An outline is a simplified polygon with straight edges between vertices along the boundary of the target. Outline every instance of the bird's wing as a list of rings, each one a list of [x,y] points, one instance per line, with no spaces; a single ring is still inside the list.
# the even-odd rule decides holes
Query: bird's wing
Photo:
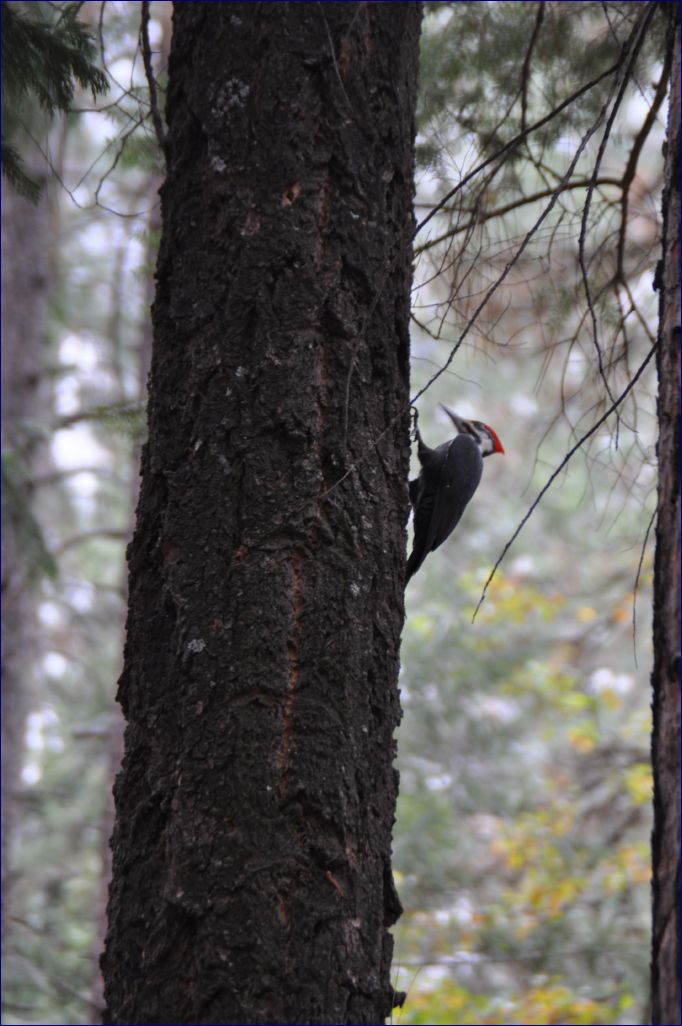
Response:
[[[445,445],[440,453],[436,449],[429,452],[429,461],[423,461],[419,478],[410,483],[410,496],[414,511],[413,547],[407,566],[407,581],[418,570],[429,551],[426,546],[435,505],[436,493],[440,479],[441,467],[445,460]]]
[[[419,569],[429,550],[424,546],[428,535],[435,500],[435,490],[440,477],[440,463],[444,461],[444,456],[438,461],[429,461],[427,465],[423,464],[419,477],[410,483],[410,499],[413,505],[414,515],[413,548],[407,563],[406,582]]]
[[[424,545],[424,556],[441,545],[454,529],[478,486],[482,475],[483,461],[479,447],[473,438],[465,434],[458,434],[449,445],[439,465],[439,478]]]

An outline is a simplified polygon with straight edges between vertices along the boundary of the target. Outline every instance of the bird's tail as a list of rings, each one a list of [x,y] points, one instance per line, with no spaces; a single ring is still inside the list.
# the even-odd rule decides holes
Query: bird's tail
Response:
[[[414,546],[407,563],[405,585],[409,582],[410,578],[415,574],[422,564],[425,558],[426,553],[419,550]]]

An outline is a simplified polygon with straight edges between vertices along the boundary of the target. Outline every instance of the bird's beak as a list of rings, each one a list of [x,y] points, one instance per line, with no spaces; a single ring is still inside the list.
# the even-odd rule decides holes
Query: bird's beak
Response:
[[[459,417],[454,413],[442,404],[440,404],[442,409],[444,410],[451,420],[459,433],[465,433],[467,429],[464,425],[463,419]]]

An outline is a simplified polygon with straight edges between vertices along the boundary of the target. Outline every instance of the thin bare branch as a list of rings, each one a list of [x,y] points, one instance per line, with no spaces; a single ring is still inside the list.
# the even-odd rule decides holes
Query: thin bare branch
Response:
[[[60,543],[58,547],[52,552],[52,556],[56,559],[60,557],[68,550],[92,540],[103,538],[118,541],[128,541],[130,536],[127,530],[112,528],[95,528],[95,529],[84,531],[69,538]]]
[[[90,421],[100,421],[113,418],[128,418],[142,415],[146,408],[143,402],[125,401],[119,402],[113,402],[109,404],[102,404],[93,408],[80,410],[75,413],[61,416],[53,423],[52,431],[63,430],[79,423]]]
[[[498,150],[473,169],[452,188],[417,226],[414,233],[415,237],[435,215],[463,188],[484,169],[507,154],[524,140],[527,136],[543,127],[551,121],[570,105],[605,79],[617,72],[621,65],[620,57],[617,62],[599,75],[574,92],[546,115],[512,138]]]
[[[65,468],[31,478],[30,484],[32,488],[49,487],[62,481],[68,478],[82,474],[91,474],[99,476],[110,477],[114,476],[111,471],[100,466],[90,465],[84,465],[82,466]]]
[[[128,212],[118,211],[102,203],[98,199],[90,204],[83,204],[78,201],[73,190],[69,189],[52,160],[50,155],[42,146],[26,126],[22,124],[24,130],[42,156],[54,177],[77,209],[84,211],[98,208],[124,219],[133,219],[149,212],[144,210]],[[121,153],[119,152],[116,158],[116,164],[120,158]],[[124,141],[122,149],[126,145]]]
[[[545,10],[545,3],[540,1],[537,5],[536,17],[534,27],[524,60],[521,73],[521,130],[525,131],[527,124],[527,112],[530,63],[544,18]]]
[[[615,98],[606,123],[594,164],[592,178],[585,200],[581,221],[581,228],[578,243],[578,258],[585,294],[593,329],[593,341],[597,356],[599,373],[609,398],[613,402],[614,398],[604,370],[603,357],[598,335],[598,324],[592,298],[585,256],[585,245],[591,200],[600,167],[613,125],[629,82],[631,73],[645,38],[647,28],[656,8],[655,0],[650,0],[635,28],[625,42],[622,49],[621,60],[627,60],[618,76],[619,82]]]
[[[500,274],[487,291],[467,322],[457,342],[452,348],[445,363],[411,399],[411,404],[415,403],[431,386],[449,366],[465,338],[482,311],[518,261],[530,242],[557,202],[561,193],[560,187],[570,181],[576,166],[589,141],[597,130],[611,102],[614,90],[617,84],[617,79],[604,104],[592,125],[584,134],[570,163],[567,170],[552,197],[540,216],[525,235],[517,250]]]
[[[573,456],[583,445],[599,429],[633,389],[657,350],[658,342],[649,351],[646,357],[633,377],[626,387],[605,412],[566,454],[560,463],[547,480],[497,559],[485,583],[480,597],[472,618],[473,623],[485,599],[489,586],[506,555],[546,493],[559,475],[570,461]]]
[[[459,224],[440,235],[415,248],[415,255],[419,255],[433,248],[444,241],[472,227],[483,224],[492,219],[503,216],[519,208],[549,197],[558,192],[566,192],[576,189],[589,188],[592,179],[581,179],[574,182],[567,182],[560,186],[550,187],[527,196],[523,196],[505,205],[478,216],[463,224]],[[605,176],[598,179],[594,184],[598,186],[608,185],[621,188],[623,180],[610,176]]]
[[[630,308],[625,316],[627,317],[629,313],[633,313],[652,344],[656,339],[649,325],[640,310],[633,295],[629,283],[625,280],[621,284],[630,302]]]
[[[616,261],[615,282],[620,283],[625,280],[624,269],[624,255],[627,227],[629,196],[630,188],[635,176],[640,153],[654,123],[667,93],[672,58],[669,47],[658,85],[648,113],[634,141],[621,182],[622,191],[621,198],[621,220]]]
[[[165,153],[166,141],[166,133],[158,103],[157,85],[152,65],[152,57],[149,36],[150,5],[149,0],[143,0],[141,7],[141,15],[140,36],[142,53],[145,72],[149,88],[151,113],[155,131],[161,150]]]
[[[642,545],[633,588],[632,623],[633,652],[635,667],[638,667],[636,640],[636,609],[637,593],[649,536],[652,527],[656,519],[658,512],[658,504],[652,514],[647,527]]]

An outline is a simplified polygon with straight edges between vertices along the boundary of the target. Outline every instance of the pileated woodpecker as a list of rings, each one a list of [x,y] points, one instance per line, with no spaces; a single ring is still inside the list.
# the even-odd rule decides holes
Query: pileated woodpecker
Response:
[[[428,554],[440,546],[453,531],[480,482],[484,457],[494,453],[504,453],[503,446],[494,430],[481,422],[464,420],[443,406],[458,432],[454,439],[431,449],[423,443],[419,430],[415,428],[421,469],[419,477],[409,483],[409,493],[414,512],[414,535],[412,551],[407,564],[406,581],[417,571]]]

